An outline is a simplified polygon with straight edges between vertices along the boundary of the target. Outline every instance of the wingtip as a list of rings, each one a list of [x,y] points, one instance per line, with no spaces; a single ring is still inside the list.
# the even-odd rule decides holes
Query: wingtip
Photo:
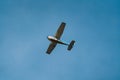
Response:
[[[64,22],[62,22],[62,24],[67,24]]]
[[[50,55],[50,52],[47,52],[45,53]]]

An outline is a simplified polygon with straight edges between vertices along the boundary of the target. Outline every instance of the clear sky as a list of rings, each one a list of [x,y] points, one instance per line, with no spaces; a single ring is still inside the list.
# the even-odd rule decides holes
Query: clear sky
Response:
[[[120,0],[0,0],[0,80],[120,80]],[[46,39],[48,35],[54,35],[59,26],[62,22],[66,22],[66,27],[61,39],[64,41],[69,43],[72,40],[76,40],[76,43],[72,51],[67,51],[67,46],[58,45],[54,50],[50,56],[45,53],[50,42]]]

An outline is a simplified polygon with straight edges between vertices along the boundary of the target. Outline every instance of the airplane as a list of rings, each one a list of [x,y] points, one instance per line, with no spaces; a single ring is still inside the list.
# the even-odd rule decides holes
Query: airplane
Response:
[[[55,35],[53,36],[47,36],[47,39],[52,42],[50,43],[48,48],[46,52],[48,54],[50,54],[56,46],[58,44],[60,44],[68,46],[67,50],[71,51],[70,50],[72,49],[75,42],[75,40],[72,40],[70,43],[70,44],[65,43],[60,40],[61,37],[65,28],[66,23],[62,22]]]

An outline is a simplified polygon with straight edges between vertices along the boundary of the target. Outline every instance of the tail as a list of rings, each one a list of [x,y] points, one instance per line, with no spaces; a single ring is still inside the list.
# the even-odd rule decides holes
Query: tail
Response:
[[[68,48],[66,48],[70,51],[73,47],[75,42],[73,39],[68,46]]]

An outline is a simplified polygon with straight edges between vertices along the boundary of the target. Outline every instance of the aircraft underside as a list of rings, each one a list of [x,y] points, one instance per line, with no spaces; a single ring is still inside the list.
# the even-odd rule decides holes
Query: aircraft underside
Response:
[[[48,54],[50,54],[56,46],[58,44],[56,43],[66,45],[69,47],[66,49],[70,51],[72,49],[75,42],[73,39],[70,43],[71,44],[67,44],[61,41],[60,38],[63,33],[66,23],[62,22],[55,35],[53,36],[49,36],[47,37],[49,41],[50,39],[51,43],[50,43],[48,48],[46,52]]]

